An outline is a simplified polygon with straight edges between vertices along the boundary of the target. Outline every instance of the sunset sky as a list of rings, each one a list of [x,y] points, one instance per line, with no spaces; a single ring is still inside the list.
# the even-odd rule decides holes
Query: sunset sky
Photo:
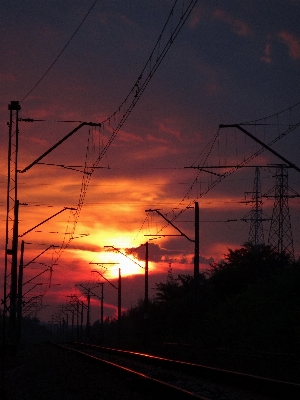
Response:
[[[83,127],[28,171],[18,174],[19,228],[20,235],[66,207],[76,208],[63,212],[22,237],[25,242],[24,264],[28,263],[51,245],[55,245],[24,269],[24,282],[44,271],[40,276],[24,286],[25,300],[43,294],[43,309],[36,315],[48,322],[73,293],[86,302],[82,285],[100,296],[99,282],[106,281],[91,270],[97,270],[116,285],[119,267],[122,275],[122,308],[126,309],[143,297],[143,285],[145,242],[149,240],[149,284],[151,296],[156,282],[165,281],[171,264],[174,276],[193,273],[193,243],[177,233],[158,213],[145,211],[157,209],[190,238],[194,239],[194,202],[198,201],[200,208],[200,268],[203,272],[213,260],[217,262],[231,249],[237,248],[248,240],[250,224],[242,220],[251,210],[252,204],[244,201],[251,199],[256,164],[260,166],[262,193],[273,193],[275,170],[267,165],[283,162],[267,151],[253,157],[260,149],[259,145],[235,128],[218,129],[220,124],[252,123],[245,128],[265,143],[275,142],[272,148],[299,167],[299,129],[293,129],[277,141],[278,136],[299,122],[300,28],[299,24],[300,4],[299,0],[267,1],[198,1],[178,33],[173,35],[189,1],[178,0],[172,13],[173,1],[169,0],[50,0],[0,1],[1,51],[0,75],[1,167],[1,257],[4,261],[6,208],[9,102],[17,100],[21,104],[20,119],[33,118],[37,122],[19,122],[19,156],[18,169],[22,170],[79,125],[80,121],[101,123],[101,127]],[[299,172],[289,169],[289,185],[291,189],[290,212],[296,259],[300,255]],[[105,316],[116,317],[117,291],[106,282],[104,286]],[[231,169],[209,169],[199,172],[198,166],[238,165],[242,163],[253,168],[239,168],[224,179],[218,176]],[[272,215],[274,198],[263,198],[263,209],[268,220]],[[92,320],[100,318],[99,299],[92,297]],[[265,242],[268,238],[270,220],[264,223]],[[114,246],[128,256],[111,251],[105,246]],[[3,289],[3,261],[1,265],[0,285]],[[163,58],[161,51],[174,39]]]

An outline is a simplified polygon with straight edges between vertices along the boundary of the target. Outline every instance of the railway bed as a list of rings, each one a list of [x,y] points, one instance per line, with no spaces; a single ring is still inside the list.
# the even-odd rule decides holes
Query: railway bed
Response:
[[[101,358],[104,362],[122,365],[125,369],[129,369],[140,372],[148,376],[152,379],[166,382],[170,385],[179,387],[202,398],[213,399],[277,399],[296,399],[300,398],[300,385],[276,380],[269,379],[198,365],[191,363],[167,359],[160,357],[156,357],[152,355],[109,348],[81,343],[74,343],[72,347],[75,346],[78,351],[83,354],[88,354],[97,358]],[[177,396],[174,398],[181,398]]]
[[[101,348],[94,345],[75,343],[59,344],[42,343],[44,344],[22,346],[15,355],[5,360],[4,385],[0,393],[0,399],[11,400],[78,400],[83,398],[87,400],[105,399],[114,400],[158,400],[167,398],[180,399],[225,400],[244,400],[299,399],[299,385],[286,385],[286,383],[279,383],[274,393],[257,391],[257,384],[253,381],[249,390],[249,385],[240,386],[234,378],[230,381],[228,373],[226,378],[221,378],[222,371],[217,370],[219,375],[211,377],[209,371],[217,369],[201,367],[203,371],[193,372],[193,367],[187,366],[182,362],[171,368],[172,362],[147,355],[148,365],[142,360],[145,356],[123,352],[122,358],[115,349]],[[142,359],[133,360],[137,356]],[[184,371],[186,367],[192,369]]]

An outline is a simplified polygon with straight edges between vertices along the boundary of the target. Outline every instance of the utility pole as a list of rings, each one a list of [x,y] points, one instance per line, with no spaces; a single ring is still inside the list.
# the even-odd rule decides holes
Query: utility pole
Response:
[[[194,270],[195,292],[195,305],[197,310],[199,306],[199,293],[200,263],[200,256],[199,252],[200,248],[200,242],[199,221],[199,206],[198,202],[195,202],[195,242],[194,263]]]
[[[104,282],[100,283],[101,287],[101,304],[100,321],[100,336],[101,344],[103,341],[103,316],[104,296]]]
[[[86,329],[86,341],[89,341],[90,337],[90,290],[92,289],[88,288],[87,288],[81,284],[79,284],[75,286],[80,286],[87,291],[86,295],[87,299],[87,312]]]
[[[83,311],[84,307],[87,308],[82,300],[81,302],[75,294],[72,294],[69,296],[72,300],[71,299],[69,303],[75,310],[76,312],[76,316],[77,332],[77,340],[82,339],[83,321]],[[72,299],[76,304],[76,306],[73,304]],[[80,327],[79,324],[79,314],[80,316]],[[79,311],[80,306],[81,304],[81,311]]]
[[[18,341],[20,344],[22,337],[22,312],[23,292],[23,277],[24,257],[24,240],[22,240],[21,245],[20,263],[19,266],[18,284],[17,303],[17,323],[18,337]]]
[[[9,131],[8,156],[8,171],[7,190],[6,213],[6,230],[5,253],[4,278],[4,294],[3,303],[4,307],[3,314],[3,346],[5,342],[6,330],[6,317],[8,309],[7,304],[8,295],[7,294],[7,286],[8,270],[11,275],[10,298],[9,316],[10,334],[9,336],[12,343],[16,344],[17,337],[16,316],[17,277],[18,227],[18,215],[19,203],[17,199],[18,193],[17,176],[18,160],[19,112],[21,108],[18,101],[13,101],[7,106],[10,112]]]
[[[87,318],[86,327],[87,337],[87,341],[91,340],[90,339],[90,289],[88,289],[87,298]]]
[[[84,315],[83,314],[83,310],[85,306],[84,302],[82,300],[81,305],[81,315],[80,330],[80,337],[82,341],[83,335],[83,319]]]
[[[157,209],[153,210],[146,210],[146,212],[156,212],[180,233],[180,236],[183,236],[190,241],[194,243],[194,304],[193,317],[194,335],[196,339],[198,328],[198,319],[197,312],[199,308],[199,301],[200,281],[199,283],[200,275],[200,243],[199,220],[199,206],[198,202],[195,202],[195,215],[194,220],[195,218],[194,224],[195,222],[194,240],[190,238],[177,227],[169,220]],[[159,235],[162,236],[172,236],[170,235]],[[152,234],[148,236],[153,236]]]
[[[18,242],[18,222],[19,206],[19,202],[20,201],[16,200],[14,209],[14,219],[13,238],[12,253],[11,276],[10,300],[10,328],[11,330],[10,335],[13,343],[17,345],[17,338],[18,338],[16,321],[17,307],[17,291],[18,271],[17,264]]]
[[[145,261],[145,286],[144,305],[144,319],[147,320],[149,319],[149,316],[148,311],[149,313],[148,307],[149,303],[148,294],[148,274],[149,270],[148,266],[149,254],[149,245],[148,240],[145,244],[146,248]]]
[[[3,322],[3,345],[5,344],[6,330],[6,319],[7,311],[9,311],[10,335],[9,337],[11,342],[16,345],[18,337],[17,326],[17,299],[18,277],[18,214],[19,210],[18,189],[18,173],[23,173],[27,171],[76,132],[83,126],[101,126],[101,124],[88,122],[83,122],[28,166],[22,170],[18,170],[18,151],[19,121],[19,112],[21,108],[19,101],[12,101],[8,106],[10,113],[9,130],[8,153],[8,171],[7,190],[6,213],[6,230],[4,275]],[[10,307],[7,306],[7,281],[9,268],[11,277],[10,294]],[[30,231],[26,231],[22,236]]]
[[[149,209],[144,211],[149,212],[155,212],[158,214],[165,220],[181,234],[176,236],[183,236],[189,241],[194,243],[194,278],[195,282],[199,282],[200,264],[200,246],[199,223],[199,206],[198,202],[195,202],[195,228],[194,235],[195,239],[191,239],[168,219],[158,210],[156,209]],[[173,236],[175,235],[167,235],[161,234],[158,236]],[[145,235],[148,236],[156,236],[154,235]],[[197,285],[195,285],[196,289]],[[195,300],[197,297],[196,295]]]
[[[103,274],[96,270],[92,270],[91,272],[96,272],[114,288],[117,290],[118,294],[118,299],[117,314],[118,312],[117,321],[118,325],[117,332],[118,340],[120,339],[121,327],[121,270],[119,267],[118,274],[118,286],[116,286],[106,278],[105,278]],[[107,263],[110,264],[119,264],[117,263]],[[105,264],[103,263],[95,263],[97,264]],[[112,246],[104,246],[107,247],[114,247]],[[93,264],[95,264],[94,263],[90,263]]]
[[[65,316],[66,314],[66,324],[63,316],[62,325],[62,336],[66,339],[64,340],[68,341],[69,331],[69,316],[66,308],[66,311],[65,311],[61,309],[60,312],[62,312]]]
[[[149,288],[148,276],[149,272],[149,243],[148,240],[145,244],[145,268],[144,297],[144,318],[143,331],[143,335],[144,345],[147,345],[148,341],[149,333],[149,292],[148,288]]]
[[[120,340],[121,334],[121,292],[122,294],[121,287],[121,269],[119,268],[118,286],[118,340]]]

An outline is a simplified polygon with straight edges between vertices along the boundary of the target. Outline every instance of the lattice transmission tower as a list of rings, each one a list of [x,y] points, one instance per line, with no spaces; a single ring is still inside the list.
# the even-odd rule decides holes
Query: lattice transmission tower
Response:
[[[288,167],[284,164],[280,164],[276,166],[276,185],[265,195],[262,197],[274,197],[274,204],[270,228],[268,242],[273,249],[279,253],[283,251],[290,255],[291,259],[294,260],[294,251],[293,240],[289,208],[289,198],[300,196],[293,190],[288,187]],[[271,191],[274,191],[274,195],[270,195]],[[291,191],[294,194],[290,194]]]
[[[250,227],[248,239],[248,242],[255,246],[265,244],[264,237],[263,222],[269,219],[264,217],[262,209],[262,195],[261,190],[260,171],[260,167],[255,167],[255,176],[253,188],[253,192],[246,192],[245,194],[251,194],[251,200],[245,202],[247,203],[251,202],[253,204],[251,210],[242,220],[250,223]]]

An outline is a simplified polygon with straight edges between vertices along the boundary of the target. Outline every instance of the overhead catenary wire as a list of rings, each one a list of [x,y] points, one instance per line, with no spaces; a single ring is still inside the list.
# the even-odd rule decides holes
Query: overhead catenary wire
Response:
[[[112,133],[106,144],[99,154],[97,158],[89,168],[87,175],[86,172],[86,167],[83,175],[77,210],[74,218],[72,232],[74,231],[78,221],[85,197],[88,185],[91,179],[92,174],[106,153],[135,106],[148,85],[154,74],[162,62],[171,46],[181,30],[186,21],[196,4],[198,0],[192,0],[181,10],[180,17],[173,29],[173,19],[174,11],[178,5],[178,1],[176,0],[175,1],[162,30],[149,57],[136,82],[125,99],[112,114],[100,123],[103,128],[106,122],[111,122],[112,120],[117,122],[116,126],[110,128]],[[171,34],[165,32],[170,24],[172,25]],[[69,243],[69,240],[65,240],[61,249],[66,248],[66,243]],[[164,45],[161,50],[161,45],[162,39],[167,36],[165,40]],[[132,99],[129,105],[125,108],[129,99]],[[116,120],[118,115],[121,115],[119,121]],[[155,63],[153,60],[155,53],[156,55]],[[68,234],[66,233],[66,238]]]
[[[252,125],[277,126],[278,130],[278,133],[276,137],[268,143],[269,147],[273,145],[278,141],[293,131],[300,126],[300,122],[295,123],[291,125],[291,110],[300,104],[300,101],[292,106],[288,107],[281,111],[268,116],[253,121],[241,123],[240,125]],[[233,167],[228,171],[223,174],[216,174],[217,178],[213,181],[211,183],[206,190],[197,195],[197,198],[201,198],[209,192],[219,183],[240,168],[244,166],[266,150],[264,147],[262,147],[256,151],[248,157],[244,156],[244,160]],[[186,193],[176,208],[179,208],[183,203],[189,196],[192,190],[198,179],[201,172],[201,166],[199,166],[199,171],[193,181]],[[278,119],[279,115],[289,111],[289,124],[279,124]],[[193,204],[196,200],[192,199],[187,206],[183,207],[180,211],[175,214],[171,220],[173,222]],[[201,164],[204,166],[219,136],[219,128],[215,135],[211,146],[206,155],[204,163]],[[268,119],[268,118],[277,117],[277,124],[269,124],[265,122],[264,124],[257,124],[257,121],[265,121]],[[288,126],[286,130],[281,133],[279,131],[279,126]],[[168,224],[164,224],[158,232],[158,233],[168,226]]]
[[[192,0],[186,4],[182,3],[182,8],[180,12],[180,17],[176,24],[173,20],[176,7],[179,8],[177,0],[175,1],[161,32],[149,57],[136,82],[123,102],[119,106],[114,113],[102,121],[102,124],[109,121],[116,120],[116,116],[123,110],[122,115],[115,128],[112,129],[112,134],[107,143],[102,150],[93,165],[87,169],[87,164],[84,171],[77,210],[75,214],[75,218],[72,231],[75,229],[85,197],[87,188],[92,174],[107,151],[123,125],[128,118],[156,71],[165,57],[168,51],[174,42],[198,0]],[[97,0],[95,0],[76,30],[61,51],[42,76],[31,89],[23,98],[21,102],[25,100],[35,89],[53,67],[61,56],[76,34],[96,4]],[[131,97],[131,102],[127,108],[124,108]],[[171,24],[171,30],[170,34],[166,31]],[[165,37],[165,43],[162,42]]]
[[[50,71],[64,52],[70,43],[81,27],[96,4],[98,0],[95,0],[82,20],[79,25],[71,36],[70,38],[56,57],[41,77],[23,98],[21,101],[22,102],[31,94],[45,77]]]

